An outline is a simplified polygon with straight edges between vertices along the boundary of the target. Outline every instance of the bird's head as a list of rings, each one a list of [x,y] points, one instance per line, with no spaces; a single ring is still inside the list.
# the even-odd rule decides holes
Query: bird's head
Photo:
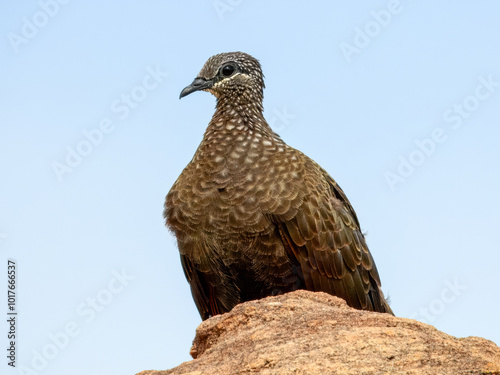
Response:
[[[199,90],[207,91],[216,96],[218,100],[227,99],[234,103],[262,103],[264,85],[263,78],[264,78],[260,64],[257,59],[243,52],[219,53],[209,58],[198,75],[191,84],[183,89],[180,95],[181,98]]]

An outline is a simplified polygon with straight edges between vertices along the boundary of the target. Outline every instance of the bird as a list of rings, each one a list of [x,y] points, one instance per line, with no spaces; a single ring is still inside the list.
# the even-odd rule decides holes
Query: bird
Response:
[[[189,284],[193,298],[202,320],[227,312],[240,303],[286,293],[300,289],[327,293],[344,299],[348,305],[356,309],[387,313],[394,315],[381,290],[380,278],[355,212],[344,192],[330,175],[317,163],[300,151],[288,145],[271,128],[263,114],[264,75],[259,61],[246,52],[219,53],[208,59],[193,82],[181,91],[179,99],[197,91],[209,92],[216,97],[215,112],[192,159],[172,186],[165,199],[164,214],[166,225],[176,238],[183,270]]]

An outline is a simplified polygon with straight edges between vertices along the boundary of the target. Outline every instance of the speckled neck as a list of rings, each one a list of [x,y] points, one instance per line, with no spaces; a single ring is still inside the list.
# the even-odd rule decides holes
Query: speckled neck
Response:
[[[202,141],[193,159],[195,163],[203,164],[207,173],[220,172],[220,176],[215,178],[220,183],[224,185],[236,174],[241,175],[244,171],[255,167],[264,156],[267,161],[267,154],[275,151],[279,147],[287,147],[278,135],[272,131],[263,116],[261,102],[249,102],[245,104],[226,101],[221,97],[217,102],[216,110],[207,128]]]
[[[248,100],[248,98],[242,97],[234,98],[234,96],[230,98],[226,96],[222,96],[217,99],[216,111],[213,116],[212,122],[217,119],[234,120],[239,123],[244,123],[250,126],[253,124],[265,121],[263,114],[263,109],[262,100]]]

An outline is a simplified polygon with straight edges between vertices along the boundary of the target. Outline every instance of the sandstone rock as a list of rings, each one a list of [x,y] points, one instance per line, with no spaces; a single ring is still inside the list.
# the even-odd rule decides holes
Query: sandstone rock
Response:
[[[441,375],[480,374],[500,375],[500,348],[490,341],[478,337],[456,338],[439,331],[433,327],[410,319],[394,317],[386,314],[355,310],[347,306],[343,300],[324,293],[298,291],[287,294],[239,304],[229,313],[213,317],[201,323],[197,330],[191,351],[194,360],[185,362],[173,369],[162,371],[144,371],[137,375],[267,374],[271,375],[308,374],[368,375],[389,374]]]

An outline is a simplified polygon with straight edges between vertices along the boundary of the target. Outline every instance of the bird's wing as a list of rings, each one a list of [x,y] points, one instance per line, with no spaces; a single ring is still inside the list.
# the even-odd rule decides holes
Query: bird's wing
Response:
[[[191,292],[196,305],[202,319],[202,320],[206,320],[212,315],[217,315],[213,312],[219,310],[216,301],[211,295],[210,290],[205,289],[210,289],[206,282],[202,281],[204,275],[200,275],[193,265],[190,259],[184,255],[180,255],[183,270],[191,288]]]
[[[208,318],[231,310],[231,308],[239,302],[238,298],[239,294],[234,285],[228,281],[232,276],[229,268],[222,263],[216,265],[212,262],[220,261],[215,257],[203,256],[210,253],[207,247],[209,245],[200,240],[194,235],[178,238],[182,268],[190,285],[192,295],[201,317],[203,321]],[[190,252],[190,257],[185,254]]]
[[[352,207],[344,193],[333,179],[311,159],[307,160],[308,169],[303,182],[306,193],[300,206],[296,208],[296,214],[290,219],[284,219],[290,214],[275,216],[283,244],[291,261],[301,268],[306,289],[326,292],[344,298],[350,306],[360,309],[392,313],[380,289],[380,279],[373,259],[369,251],[364,237],[360,229],[358,220]]]

